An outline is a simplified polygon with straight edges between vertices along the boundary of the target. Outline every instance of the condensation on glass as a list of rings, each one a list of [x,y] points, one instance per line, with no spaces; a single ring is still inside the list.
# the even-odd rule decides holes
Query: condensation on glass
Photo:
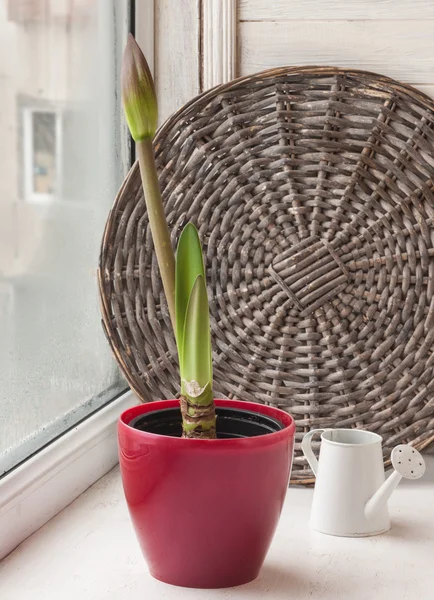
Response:
[[[59,0],[12,0],[0,3],[0,385],[0,475],[114,397],[126,387],[115,365],[101,330],[97,294],[96,273],[99,245],[106,216],[128,165],[128,145],[119,110],[118,78],[121,52],[128,32],[127,2],[119,0],[77,0],[70,2]]]

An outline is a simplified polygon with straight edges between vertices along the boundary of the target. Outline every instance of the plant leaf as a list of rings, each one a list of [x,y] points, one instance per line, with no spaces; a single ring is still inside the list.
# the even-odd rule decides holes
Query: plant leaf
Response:
[[[179,240],[176,257],[175,278],[175,300],[176,338],[178,349],[181,377],[183,377],[183,355],[184,342],[183,340],[185,325],[187,306],[196,280],[199,275],[205,278],[202,250],[198,233],[196,227],[190,223],[184,227]]]
[[[183,337],[183,369],[182,374],[183,382],[186,388],[190,388],[187,392],[190,397],[195,397],[200,398],[205,390],[206,386],[211,386],[212,378],[212,370],[210,358],[211,346],[211,341],[208,300],[205,280],[202,275],[198,275],[194,283],[186,311],[185,325]],[[191,393],[191,386],[192,382],[196,382],[198,389]]]

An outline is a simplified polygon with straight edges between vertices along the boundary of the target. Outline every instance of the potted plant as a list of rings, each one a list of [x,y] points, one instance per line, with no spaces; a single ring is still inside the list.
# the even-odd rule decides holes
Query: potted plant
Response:
[[[258,574],[274,534],[285,497],[292,461],[295,427],[293,419],[284,412],[269,406],[233,400],[214,400],[212,389],[212,358],[208,300],[202,251],[197,229],[191,224],[187,224],[180,237],[175,260],[158,184],[152,142],[157,126],[157,104],[152,78],[145,59],[134,39],[130,35],[125,52],[122,71],[122,94],[125,113],[132,136],[136,144],[152,236],[177,344],[180,368],[180,399],[155,401],[130,408],[121,415],[118,428],[120,467],[126,499],[137,536],[152,575],[165,582],[182,586],[202,588],[228,587],[245,583],[255,578]]]

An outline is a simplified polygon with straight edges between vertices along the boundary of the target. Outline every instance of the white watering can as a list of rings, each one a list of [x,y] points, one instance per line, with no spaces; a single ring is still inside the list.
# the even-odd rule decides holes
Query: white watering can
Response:
[[[390,496],[402,478],[417,479],[425,473],[425,463],[420,453],[409,445],[399,445],[392,450],[391,458],[394,472],[385,481],[382,450],[382,439],[380,435],[366,431],[351,429],[317,429],[305,434],[302,443],[302,449],[316,477],[316,481],[311,514],[311,525],[313,529],[326,534],[351,537],[377,535],[390,529],[390,521],[387,503]],[[317,433],[322,433],[319,463],[313,453],[311,443],[312,437]]]

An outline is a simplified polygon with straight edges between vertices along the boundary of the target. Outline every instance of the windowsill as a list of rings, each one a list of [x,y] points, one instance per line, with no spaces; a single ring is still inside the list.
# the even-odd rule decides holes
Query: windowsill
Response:
[[[302,600],[314,597],[320,600],[364,600],[372,596],[377,600],[413,598],[426,599],[432,597],[432,553],[434,541],[434,523],[432,501],[434,490],[434,456],[427,456],[427,472],[422,480],[414,482],[402,481],[389,503],[393,529],[388,533],[377,537],[357,539],[329,537],[313,532],[307,526],[312,490],[291,487],[288,492],[280,524],[260,576],[254,583],[231,590],[230,597],[251,598],[267,597],[278,599],[298,598]],[[217,590],[200,592],[168,586],[152,579],[141,556],[129,519],[118,469],[115,468],[21,545],[0,564],[1,598],[16,600],[50,600],[61,596],[63,600],[150,600],[162,598],[227,598],[227,592]]]

